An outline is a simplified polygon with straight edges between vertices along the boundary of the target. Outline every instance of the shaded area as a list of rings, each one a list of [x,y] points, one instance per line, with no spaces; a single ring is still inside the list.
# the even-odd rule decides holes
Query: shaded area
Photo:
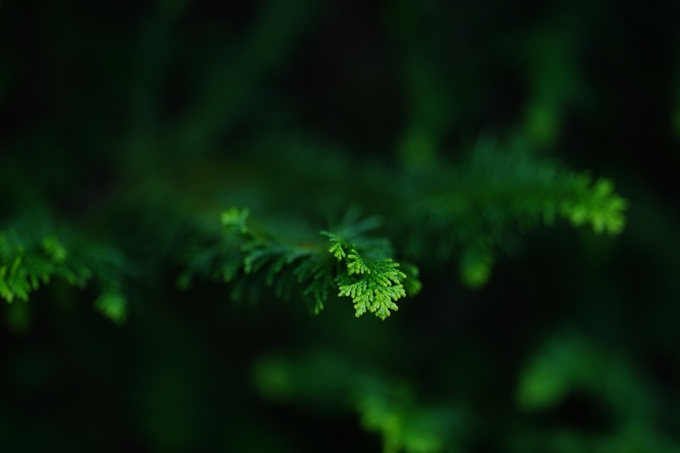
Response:
[[[678,7],[670,2],[643,10],[614,2],[386,1],[374,4],[358,1],[266,0],[240,3],[191,0],[125,1],[110,5],[73,0],[58,2],[3,2],[0,6],[0,262],[3,302],[0,335],[0,449],[6,451],[192,452],[197,451],[345,451],[424,452],[680,452],[679,287],[675,276],[680,248],[676,209],[680,104],[678,76]],[[333,292],[334,279],[326,281],[322,311],[289,269],[299,259],[320,260],[323,273],[337,265],[321,229],[355,240],[368,264],[346,261],[365,271],[392,257],[401,267],[406,293],[386,320],[354,315],[353,300]],[[232,208],[251,210],[248,225],[237,218],[221,224]]]

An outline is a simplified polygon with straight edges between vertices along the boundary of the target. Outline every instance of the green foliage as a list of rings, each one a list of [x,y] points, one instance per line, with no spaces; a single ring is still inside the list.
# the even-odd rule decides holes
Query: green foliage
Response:
[[[347,192],[350,201],[360,192],[371,191],[376,201],[391,206],[403,205],[402,218],[390,222],[389,234],[398,239],[404,256],[414,261],[435,263],[457,257],[462,281],[473,289],[483,286],[490,276],[495,262],[504,254],[512,254],[519,235],[540,224],[551,225],[557,215],[577,226],[589,223],[596,233],[620,234],[625,224],[626,201],[614,191],[610,180],[601,177],[593,184],[587,174],[567,170],[555,163],[534,155],[519,141],[501,146],[492,140],[479,140],[466,159],[457,164],[444,162],[426,174],[406,172],[388,177],[370,166],[354,169],[356,180],[349,185],[344,179],[328,180],[317,188],[322,200],[336,199],[338,191]],[[231,283],[231,296],[236,299],[256,300],[264,287],[272,287],[277,296],[288,300],[294,293],[306,300],[313,312],[320,313],[331,294],[351,298],[357,317],[369,311],[384,320],[397,308],[396,300],[419,292],[418,268],[412,264],[393,262],[395,251],[387,238],[366,238],[365,233],[380,226],[377,216],[359,220],[356,209],[351,209],[334,232],[321,231],[331,242],[330,248],[304,228],[298,232],[293,231],[276,214],[262,226],[250,226],[250,210],[232,208],[221,213],[223,235],[199,229],[193,234],[198,241],[175,245],[186,254],[178,264],[187,266],[177,282],[186,289],[197,274]],[[88,267],[73,268],[79,261],[69,261],[59,268],[67,253],[59,241],[50,236],[41,237],[44,259],[32,258],[35,273],[19,274],[20,252],[6,249],[5,272],[10,274],[4,298],[27,297],[29,290],[53,273],[62,272],[67,279],[82,286],[92,270]],[[95,303],[99,309],[119,321],[125,318],[120,287],[113,287]],[[297,181],[317,180],[304,160],[298,162],[283,155]],[[274,202],[279,193],[263,194]],[[271,155],[269,165],[281,165]],[[261,167],[262,177],[271,177]],[[381,211],[380,203],[374,209]]]
[[[45,216],[28,216],[0,230],[0,278],[0,296],[8,302],[16,300],[28,301],[30,293],[37,291],[41,284],[47,284],[54,278],[63,279],[70,285],[82,288],[90,281],[94,280],[101,294],[94,303],[95,308],[115,322],[123,322],[126,316],[127,301],[122,292],[122,276],[125,260],[118,250],[89,243],[78,243],[62,236]]]
[[[194,253],[187,270],[179,280],[179,285],[186,288],[194,275],[200,273],[230,282],[241,273],[247,277],[256,275],[263,276],[267,286],[274,286],[276,295],[289,299],[293,286],[297,285],[300,293],[312,303],[314,313],[318,314],[323,308],[331,292],[336,290],[338,296],[352,298],[357,317],[369,311],[384,321],[390,314],[390,310],[399,309],[394,302],[407,294],[402,283],[408,276],[397,269],[400,264],[387,257],[392,251],[388,240],[363,237],[362,233],[378,226],[374,218],[352,224],[344,223],[339,230],[349,239],[357,242],[352,244],[336,233],[325,231],[320,232],[329,238],[331,245],[327,250],[321,242],[298,243],[268,235],[248,226],[246,222],[250,210],[233,208],[222,213],[222,223],[226,233],[218,248],[205,249]],[[415,294],[421,288],[417,278],[417,267],[410,265],[409,270],[414,281],[410,286],[411,294]],[[238,297],[242,287],[236,286],[232,294]]]
[[[655,399],[651,397],[651,390],[644,377],[635,372],[624,359],[593,344],[574,332],[556,336],[546,343],[544,348],[529,362],[523,371],[517,391],[517,401],[521,408],[528,411],[546,410],[556,406],[572,391],[583,392],[602,400],[613,409],[622,424],[633,424],[651,420],[658,409],[649,403]]]
[[[398,310],[397,305],[393,302],[407,295],[401,282],[407,278],[406,274],[398,270],[399,264],[388,258],[375,262],[365,262],[360,252],[356,249],[354,244],[350,245],[340,237],[330,232],[321,232],[329,237],[330,241],[334,243],[329,250],[338,260],[346,265],[346,272],[340,272],[335,278],[339,291],[338,296],[347,296],[352,298],[357,318],[368,311],[375,314],[384,321],[390,314],[389,310]]]
[[[463,451],[462,443],[468,433],[471,421],[468,413],[460,407],[451,403],[428,404],[420,401],[405,380],[389,378],[376,372],[366,371],[366,367],[358,367],[350,361],[330,351],[320,351],[295,360],[277,356],[262,357],[254,366],[252,372],[252,381],[255,388],[264,398],[281,403],[304,405],[321,410],[336,407],[352,410],[358,414],[364,428],[382,436],[383,453],[434,453],[444,451]]]
[[[466,425],[464,412],[454,406],[448,405],[423,405],[416,402],[410,390],[404,384],[391,386],[375,381],[365,383],[356,393],[356,409],[360,416],[362,424],[367,430],[379,433],[383,440],[383,452],[388,453],[404,452],[409,453],[433,453],[443,451],[446,447],[448,451],[462,451],[459,444]]]
[[[609,179],[600,178],[593,184],[587,173],[569,170],[557,163],[530,153],[528,143],[520,141],[508,143],[504,146],[492,140],[482,139],[473,148],[466,159],[457,165],[443,163],[422,178],[416,176],[414,185],[419,188],[405,202],[405,223],[408,230],[420,232],[409,237],[405,244],[406,254],[418,259],[438,258],[446,260],[458,255],[462,282],[474,288],[484,284],[490,276],[493,265],[501,253],[511,253],[520,233],[524,234],[539,225],[552,226],[557,215],[575,226],[590,224],[596,233],[620,234],[625,224],[626,200],[613,191],[613,184]]]
[[[115,322],[120,323],[126,320],[127,314],[127,300],[120,292],[114,291],[108,291],[103,293],[95,300],[94,305],[96,309]]]
[[[575,226],[590,225],[596,233],[620,234],[625,225],[626,200],[614,191],[611,179],[599,178],[593,183],[588,173],[569,170],[559,163],[532,153],[528,143],[518,140],[502,145],[492,139],[480,139],[461,162],[453,162],[443,159],[424,170],[387,171],[373,165],[350,165],[346,160],[326,149],[302,144],[295,140],[280,139],[275,145],[279,150],[244,160],[252,176],[272,181],[272,192],[263,191],[259,196],[269,204],[281,205],[281,193],[294,193],[307,198],[317,212],[335,211],[340,203],[361,200],[365,208],[389,218],[386,234],[401,246],[399,252],[408,260],[432,266],[454,259],[458,261],[461,281],[470,287],[478,288],[484,285],[491,275],[495,263],[505,255],[514,255],[523,236],[534,227],[554,225],[556,217],[563,219]],[[366,261],[375,264],[394,255],[389,243],[382,256],[365,256],[383,248],[385,244],[372,243],[358,244],[355,257],[347,258],[355,236],[376,227],[370,218],[360,222],[350,210],[345,219],[347,231],[334,232],[348,243],[333,242],[331,252],[349,270],[345,277],[334,275],[328,280],[328,262],[321,258],[318,240],[306,232],[286,243],[267,237],[265,241],[236,245],[251,248],[244,269],[248,275],[256,267],[265,267],[275,255],[280,264],[270,267],[268,285],[285,264],[304,255],[316,257],[313,261],[302,260],[297,275],[309,285],[304,289],[315,298],[315,312],[322,306],[337,277],[342,277],[343,295],[352,297],[359,311],[372,307],[384,317],[400,293],[399,286],[410,287],[398,271],[405,272],[404,264],[391,275],[399,280],[392,285],[383,285],[373,277],[389,268],[361,273],[358,266]],[[223,213],[223,221],[236,233],[245,235],[247,212],[233,209]],[[266,226],[283,236],[292,234],[276,215]],[[368,295],[359,301],[347,291]],[[314,186],[314,198],[310,198],[304,190]],[[294,246],[303,242],[312,244],[311,249]],[[239,267],[231,260],[230,274]],[[276,170],[286,165],[286,174]],[[353,174],[353,179],[343,178],[344,174]],[[289,217],[306,215],[289,212]],[[394,209],[399,209],[400,215],[395,218]]]
[[[576,431],[556,431],[545,436],[540,442],[545,449],[562,452],[599,451],[608,452],[631,451],[677,452],[679,447],[671,440],[656,432],[655,424],[659,422],[660,405],[655,404],[654,387],[650,380],[632,367],[620,354],[612,353],[588,340],[582,335],[572,332],[566,332],[549,339],[544,346],[526,365],[521,373],[515,400],[523,411],[536,412],[545,412],[557,409],[569,395],[577,395],[604,406],[613,419],[613,429],[607,435],[593,438]]]
[[[119,2],[1,2],[0,117],[0,295],[7,332],[0,332],[3,398],[0,408],[0,451],[159,451],[357,451],[411,452],[524,453],[678,453],[680,449],[679,283],[674,144],[680,136],[680,66],[671,58],[677,9],[673,2],[642,9],[620,2],[390,0],[383,2],[272,0],[231,2],[175,0]],[[34,208],[54,213],[58,226],[41,216],[14,216]],[[301,305],[325,316],[306,317]],[[252,311],[233,301],[258,304]]]
[[[627,206],[627,202],[621,197],[613,192],[614,187],[612,181],[605,178],[600,178],[592,185],[589,177],[582,175],[574,181],[572,189],[574,193],[574,200],[562,202],[560,209],[562,216],[569,219],[574,226],[579,226],[586,223],[590,223],[594,231],[599,234],[606,231],[611,235],[619,234],[624,229],[625,219],[623,212]]]
[[[49,282],[50,278],[56,275],[64,278],[72,285],[84,286],[86,281],[91,277],[91,271],[81,266],[74,266],[70,263],[64,264],[67,252],[63,245],[53,236],[46,236],[40,240],[34,237],[26,236],[14,228],[10,228],[0,233],[0,255],[4,264],[0,269],[0,296],[10,302],[17,298],[26,302],[30,292],[38,289],[40,282],[45,284]]]

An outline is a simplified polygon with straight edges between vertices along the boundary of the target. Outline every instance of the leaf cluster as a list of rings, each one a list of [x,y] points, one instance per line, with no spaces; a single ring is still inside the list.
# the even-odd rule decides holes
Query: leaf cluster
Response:
[[[588,173],[570,170],[557,163],[531,153],[522,142],[507,143],[504,147],[487,138],[479,141],[464,161],[457,165],[443,165],[427,173],[427,177],[416,175],[411,185],[418,188],[405,205],[405,229],[414,233],[405,233],[405,254],[418,260],[433,258],[443,260],[458,257],[462,282],[472,287],[479,287],[487,281],[494,263],[501,254],[512,254],[520,242],[519,236],[540,225],[553,226],[556,216],[568,221],[574,226],[590,225],[596,233],[618,234],[624,229],[627,201],[615,192],[612,181],[601,177],[594,182]]]
[[[580,398],[604,409],[605,417],[610,419],[611,429],[607,436],[593,437],[577,431],[549,431],[536,440],[541,451],[559,449],[559,445],[572,445],[572,451],[635,451],[642,450],[669,453],[678,451],[674,441],[668,436],[659,432],[657,426],[661,422],[662,405],[658,404],[655,385],[621,354],[608,350],[580,333],[569,330],[550,336],[523,367],[516,392],[516,403],[525,412],[547,414],[560,408],[570,395],[578,394]]]
[[[364,428],[368,431],[377,433],[382,437],[383,453],[433,453],[443,451],[451,451],[460,446],[468,433],[471,422],[468,412],[458,405],[443,401],[435,403],[422,401],[411,386],[404,379],[395,379],[373,370],[357,366],[340,355],[331,351],[324,350],[295,359],[275,355],[262,357],[255,364],[252,370],[252,381],[255,388],[264,398],[282,403],[297,403],[317,408],[344,407],[357,413]],[[348,397],[339,399],[340,394]]]
[[[401,281],[407,278],[406,274],[398,270],[399,264],[388,258],[375,262],[366,262],[354,244],[349,244],[337,235],[329,232],[325,231],[321,233],[327,236],[333,244],[329,250],[338,261],[344,264],[344,268],[335,278],[339,291],[338,295],[351,297],[354,303],[355,315],[358,317],[367,312],[374,313],[383,320],[390,316],[390,310],[398,311],[398,306],[393,302],[407,295]]]
[[[179,280],[180,286],[187,287],[195,275],[200,274],[236,284],[231,296],[239,297],[246,290],[253,290],[260,282],[274,287],[277,297],[289,298],[294,289],[310,303],[314,312],[318,314],[332,293],[352,299],[357,317],[369,311],[384,321],[390,314],[390,310],[397,310],[396,300],[407,295],[403,282],[408,278],[414,281],[408,286],[410,294],[416,294],[420,287],[415,266],[407,265],[410,276],[399,269],[399,264],[390,257],[392,250],[391,244],[386,239],[366,238],[363,233],[378,226],[374,218],[358,222],[345,222],[339,227],[338,232],[321,231],[321,235],[328,237],[331,247],[316,237],[304,242],[287,240],[280,236],[265,233],[247,224],[249,210],[232,208],[222,214],[224,234],[220,241],[193,252],[189,260],[189,266]]]
[[[56,229],[47,218],[39,216],[27,216],[0,230],[0,297],[11,303],[15,300],[28,301],[30,294],[55,278],[62,279],[72,286],[83,288],[90,282],[95,281],[100,294],[94,303],[95,308],[114,321],[121,322],[125,320],[127,309],[127,299],[123,292],[122,274],[127,262],[122,254],[114,248],[90,243],[78,243]]]

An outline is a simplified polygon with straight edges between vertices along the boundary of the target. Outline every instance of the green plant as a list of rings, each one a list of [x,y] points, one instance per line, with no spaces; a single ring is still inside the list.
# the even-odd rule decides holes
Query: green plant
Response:
[[[677,76],[672,54],[673,6],[631,9],[623,3],[390,0],[383,2],[284,0],[233,3],[192,0],[73,2],[1,2],[0,11],[0,269],[0,349],[0,451],[153,452],[228,451],[374,451],[415,453],[678,452],[678,316],[676,186]]]

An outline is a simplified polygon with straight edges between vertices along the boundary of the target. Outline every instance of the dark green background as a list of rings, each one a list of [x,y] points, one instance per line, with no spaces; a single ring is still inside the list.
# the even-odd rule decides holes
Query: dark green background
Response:
[[[129,320],[120,327],[92,310],[92,290],[75,291],[57,281],[35,293],[22,309],[8,304],[0,334],[0,450],[10,452],[381,451],[380,435],[366,432],[346,396],[325,394],[324,371],[302,366],[304,379],[284,402],[261,392],[252,371],[269,356],[295,361],[318,356],[408,382],[422,401],[464,407],[466,428],[451,435],[469,452],[680,451],[678,229],[677,209],[680,119],[678,59],[680,4],[666,1],[650,6],[612,1],[435,1],[281,0],[229,2],[188,0],[93,2],[94,1],[3,1],[0,10],[0,221],[7,222],[27,207],[46,207],[56,219],[118,244],[136,262]],[[319,316],[309,316],[303,303],[262,296],[256,304],[234,304],[221,284],[197,283],[190,291],[178,291],[174,283],[180,269],[159,251],[173,248],[171,233],[165,243],[156,236],[170,216],[128,194],[192,193],[190,212],[218,218],[223,206],[195,201],[228,178],[247,205],[272,182],[235,165],[258,147],[261,159],[269,147],[309,139],[351,160],[345,178],[354,178],[351,167],[370,161],[382,168],[426,166],[435,156],[458,159],[482,136],[524,141],[538,155],[560,159],[574,169],[611,177],[630,205],[626,230],[617,238],[596,235],[587,228],[572,229],[564,223],[528,234],[523,253],[500,261],[486,287],[473,291],[459,283],[456,263],[420,263],[424,288],[418,297],[401,300],[399,310],[383,323],[370,315],[355,320],[349,301],[330,301]],[[588,371],[602,386],[575,386],[541,410],[524,409],[515,396],[526,367],[548,344],[583,340],[617,365]],[[555,366],[555,379],[569,379],[569,365],[582,359],[578,354]],[[312,228],[326,228],[310,204],[307,214]],[[363,199],[329,200],[329,206],[344,208]],[[628,413],[640,415],[642,422],[627,426]],[[305,198],[290,200],[305,212]],[[613,389],[610,397],[592,388]]]

